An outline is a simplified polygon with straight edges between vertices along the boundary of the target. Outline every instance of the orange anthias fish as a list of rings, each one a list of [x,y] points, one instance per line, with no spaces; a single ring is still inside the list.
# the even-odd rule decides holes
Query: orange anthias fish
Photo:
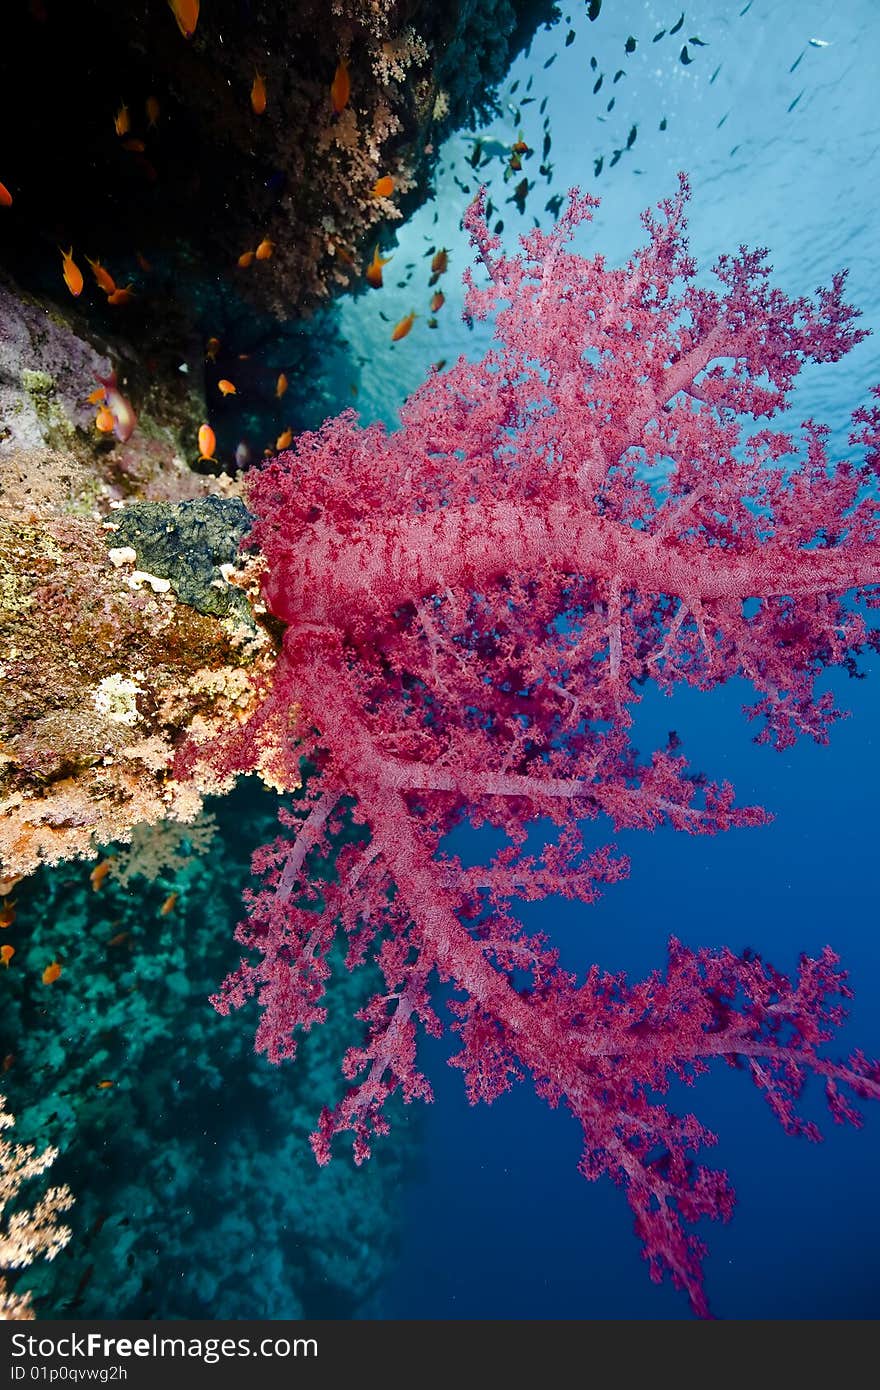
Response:
[[[172,891],[165,899],[160,909],[160,915],[164,916],[168,915],[173,911],[179,895],[176,891]]]
[[[47,985],[54,983],[59,978],[62,973],[62,967],[57,960],[53,960],[53,962],[44,969],[42,973],[42,982]]]
[[[210,337],[207,341],[205,354],[206,360],[215,361],[221,345],[219,338],[215,337]]]
[[[112,866],[112,858],[106,858],[99,862],[91,872],[89,876],[93,891],[98,891],[101,887]]]
[[[11,960],[15,953],[15,947],[5,943],[0,949],[0,959],[4,967],[8,969]]]
[[[330,96],[334,111],[339,115],[349,103],[351,89],[347,61],[341,57],[337,67],[330,90]]]
[[[120,108],[114,119],[114,125],[117,136],[122,137],[128,134],[131,127],[130,114],[127,106],[124,102]]]
[[[382,269],[392,258],[383,258],[380,254],[379,244],[377,244],[371,261],[365,273],[366,280],[371,287],[376,288],[381,288],[383,283]]]
[[[131,282],[129,285],[123,288],[115,288],[107,297],[108,304],[115,306],[121,306],[129,304],[134,297],[134,292]]]
[[[443,305],[445,302],[445,296],[441,291],[437,291],[432,297],[430,304],[431,313],[436,313]]]
[[[280,372],[277,379],[275,393],[277,398],[282,398],[288,389],[288,380],[285,372]]]
[[[100,289],[108,295],[113,294],[117,288],[114,279],[106,269],[98,260],[93,260],[86,255],[86,259],[92,271],[94,278]]]
[[[0,181],[0,207],[9,207],[12,205],[13,199],[12,195],[8,188]]]
[[[226,379],[220,379],[217,384],[220,391],[223,396],[237,394],[235,385],[230,381]]]
[[[145,142],[139,138],[129,138],[123,141],[123,148],[130,152],[134,153],[143,154],[146,149]]]
[[[392,176],[386,175],[377,180],[371,192],[373,197],[377,198],[382,197],[389,197],[393,191],[394,187],[394,180]]]
[[[114,420],[114,429],[117,439],[124,443],[130,438],[137,424],[137,417],[130,403],[118,389],[115,370],[108,378],[96,378],[105,389],[105,396],[106,404],[112,412]]]
[[[293,437],[293,430],[289,427],[276,439],[276,448],[279,452],[290,447]]]
[[[156,128],[160,113],[160,105],[156,96],[150,96],[146,99],[145,108],[148,124],[150,128]]]
[[[393,330],[391,337],[391,342],[396,342],[407,336],[412,328],[417,315],[412,311],[397,324]]]
[[[199,462],[215,462],[214,456],[216,448],[216,437],[212,428],[206,423],[200,426],[198,434],[198,445],[200,453]]]
[[[95,422],[96,429],[103,434],[107,434],[114,430],[115,422],[114,417],[111,410],[105,405],[101,405],[98,410],[96,415]]]
[[[261,116],[265,111],[267,103],[267,97],[265,83],[263,77],[256,71],[250,95],[251,105],[254,113]]]
[[[82,273],[73,259],[73,250],[72,245],[67,254],[59,247],[62,257],[62,272],[65,283],[70,293],[76,298],[81,294],[84,284]]]
[[[193,36],[198,22],[200,5],[198,0],[167,0],[182,35],[187,39]]]
[[[130,932],[126,930],[115,934],[107,943],[107,947],[110,948],[117,947],[125,942],[130,936]]]
[[[249,250],[241,254],[236,264],[241,268],[247,268],[252,264],[254,257],[254,252]]]
[[[114,1087],[115,1083],[112,1079],[101,1079],[96,1084],[97,1088],[104,1090]]]
[[[6,929],[10,927],[15,920],[16,914],[16,905],[14,900],[9,900],[0,911],[0,929]]]
[[[274,249],[274,243],[268,238],[264,238],[256,249],[255,253],[256,259],[261,261],[270,259]]]
[[[446,272],[448,265],[448,253],[446,248],[440,248],[433,257],[431,263],[431,272],[438,275]]]

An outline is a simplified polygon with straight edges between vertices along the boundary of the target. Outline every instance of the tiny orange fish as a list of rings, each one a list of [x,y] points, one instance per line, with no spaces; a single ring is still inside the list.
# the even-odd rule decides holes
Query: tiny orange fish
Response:
[[[42,982],[47,985],[53,983],[59,978],[62,973],[62,967],[55,959],[53,962],[44,969],[42,973]]]
[[[118,137],[125,137],[129,132],[131,127],[130,114],[127,105],[123,103],[120,108],[114,119],[115,130]]]
[[[101,265],[100,261],[91,259],[86,255],[86,259],[92,271],[95,280],[101,290],[110,296],[116,289],[116,284],[113,278],[107,270]]]
[[[336,114],[340,114],[348,104],[350,97],[351,85],[346,59],[340,58],[330,89],[331,103]]]
[[[205,354],[206,360],[215,361],[221,345],[219,338],[215,337],[210,337],[207,342]]]
[[[432,313],[436,313],[441,308],[445,302],[445,295],[440,291],[436,291],[430,302],[430,308]]]
[[[264,80],[260,74],[256,71],[250,95],[251,105],[254,113],[261,116],[265,111],[267,103],[267,97],[265,84]]]
[[[102,1090],[112,1088],[115,1084],[114,1080],[104,1079],[96,1083],[97,1088]]]
[[[381,288],[383,283],[382,270],[383,266],[389,263],[392,257],[384,258],[380,255],[379,245],[377,244],[371,261],[365,273],[366,279],[369,285],[374,288]]]
[[[192,37],[197,26],[199,15],[199,0],[167,0],[182,35],[187,39]]]
[[[274,248],[274,244],[269,238],[264,238],[256,249],[255,254],[257,260],[267,260],[271,258]]]
[[[394,180],[392,176],[386,175],[378,179],[375,183],[371,193],[374,198],[389,197],[393,191],[394,187]]]
[[[108,304],[118,307],[129,304],[135,296],[131,283],[123,288],[115,288],[107,297]]]
[[[130,152],[141,154],[145,153],[146,147],[145,142],[139,138],[130,138],[123,141],[123,148]]]
[[[0,910],[0,929],[5,929],[11,926],[15,920],[16,914],[16,907],[15,900],[10,899]]]
[[[108,434],[113,431],[115,423],[114,417],[112,412],[107,406],[102,404],[98,410],[95,419],[95,426],[98,431],[103,434]]]
[[[0,949],[0,959],[4,967],[8,969],[11,960],[15,953],[15,947],[5,943]]]
[[[99,387],[92,391],[87,398],[88,403],[91,404],[97,405],[103,402],[105,398],[105,390],[103,387]]]
[[[65,283],[69,291],[74,297],[78,297],[82,291],[84,283],[82,273],[73,259],[73,246],[66,254],[59,246],[62,257],[62,272]]]
[[[160,909],[160,916],[168,916],[173,910],[178,899],[178,893],[174,890],[165,899]]]
[[[200,453],[199,462],[215,462],[214,455],[216,448],[216,437],[212,428],[207,424],[202,424],[199,429],[198,436],[198,445]]]
[[[2,1072],[6,1073],[13,1067],[15,1060],[15,1053],[9,1052],[4,1056],[2,1064]]]
[[[125,442],[130,438],[136,427],[137,417],[129,401],[118,389],[116,372],[112,371],[107,378],[96,378],[105,389],[105,397],[107,405],[113,414],[114,424],[114,431],[120,442]]]
[[[13,199],[12,195],[8,188],[0,181],[0,207],[9,207],[12,205]]]
[[[223,396],[237,394],[235,385],[230,381],[226,379],[220,379],[217,384],[220,391]]]
[[[440,248],[433,257],[431,263],[431,271],[435,274],[441,274],[445,272],[448,266],[448,253],[446,248]]]
[[[279,451],[289,448],[293,438],[293,434],[292,430],[289,426],[282,434],[278,436],[275,447]]]
[[[416,317],[415,311],[412,311],[398,323],[393,330],[391,337],[391,342],[396,342],[407,336],[411,330]]]
[[[130,937],[130,932],[126,930],[118,933],[111,938],[107,943],[108,948],[116,947],[124,943]]]
[[[112,858],[106,858],[98,863],[91,872],[89,876],[93,891],[98,891],[101,887],[112,866]]]
[[[282,398],[288,389],[288,380],[285,373],[281,372],[278,376],[276,384],[275,393],[277,398]]]
[[[156,128],[160,113],[160,105],[156,96],[150,96],[146,99],[145,106],[145,110],[149,127]]]
[[[252,264],[254,257],[254,251],[246,251],[239,256],[237,264],[240,268],[247,268]]]
[[[6,896],[11,893],[18,883],[22,881],[23,875],[0,879],[0,896]]]

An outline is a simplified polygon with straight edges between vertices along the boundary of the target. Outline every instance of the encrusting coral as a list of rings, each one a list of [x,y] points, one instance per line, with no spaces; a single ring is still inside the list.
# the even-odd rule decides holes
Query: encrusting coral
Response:
[[[214,780],[184,785],[169,775],[174,743],[185,729],[203,738],[220,724],[244,718],[255,698],[253,678],[273,664],[274,642],[254,621],[244,588],[230,586],[229,577],[247,585],[247,575],[211,562],[212,544],[225,556],[235,553],[244,507],[236,500],[209,499],[203,531],[210,534],[199,554],[205,603],[201,605],[195,574],[190,564],[186,604],[174,592],[183,580],[149,572],[133,545],[116,546],[116,516],[125,517],[125,539],[138,542],[135,507],[115,513],[93,477],[71,459],[44,453],[0,458],[0,862],[6,878],[28,874],[38,863],[94,854],[99,843],[126,838],[134,825],[166,819],[193,820]],[[184,525],[187,505],[162,511],[163,525]],[[197,609],[211,601],[214,613]]]

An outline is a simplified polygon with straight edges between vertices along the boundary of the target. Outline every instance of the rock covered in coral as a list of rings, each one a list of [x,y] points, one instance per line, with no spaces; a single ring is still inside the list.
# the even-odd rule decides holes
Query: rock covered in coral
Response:
[[[74,307],[39,300],[8,280],[0,279],[0,458],[7,490],[13,469],[23,469],[18,486],[42,488],[57,488],[58,479],[45,483],[43,468],[32,464],[41,451],[52,451],[54,471],[62,457],[88,466],[94,481],[93,493],[103,483],[110,498],[140,497],[176,500],[204,494],[222,483],[193,471],[198,426],[205,408],[199,383],[178,371],[151,372],[129,343],[117,333],[110,337]],[[136,425],[127,438],[119,439],[113,429],[103,433],[95,426],[100,383],[118,377],[120,393],[135,415]]]
[[[241,498],[210,496],[178,504],[160,503],[133,504],[119,513],[114,537],[115,553],[127,548],[134,552],[138,569],[167,580],[177,597],[200,613],[221,617],[233,615],[245,623],[252,623],[251,611],[243,591],[228,584],[226,575],[237,559],[239,547],[253,521]]]
[[[18,454],[0,463],[0,858],[5,876],[27,874],[39,863],[95,853],[96,843],[126,837],[135,824],[170,817],[188,821],[200,810],[202,793],[212,782],[184,786],[169,775],[175,742],[186,731],[204,733],[243,716],[254,700],[253,676],[273,662],[273,643],[252,619],[243,590],[228,585],[229,567],[205,588],[218,596],[212,613],[181,600],[169,580],[135,568],[136,551],[116,546],[116,523],[102,521],[99,503],[108,501],[96,480],[72,460],[59,456]],[[224,523],[228,556],[244,523],[242,503],[208,502],[207,516],[232,506],[236,519],[232,530]],[[191,583],[197,568],[197,547],[193,544],[188,571]],[[163,513],[174,529],[174,508]]]

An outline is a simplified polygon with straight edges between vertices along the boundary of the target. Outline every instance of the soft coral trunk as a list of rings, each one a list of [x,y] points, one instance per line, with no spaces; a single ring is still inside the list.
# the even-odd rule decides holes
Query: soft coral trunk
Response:
[[[560,968],[552,944],[520,927],[511,904],[559,893],[588,902],[629,868],[611,847],[587,852],[583,828],[602,814],[619,827],[671,826],[697,834],[762,823],[764,811],[734,805],[733,789],[690,772],[676,735],[645,760],[632,744],[632,709],[648,679],[667,690],[681,680],[705,691],[737,675],[755,687],[759,738],[784,748],[802,731],[822,741],[839,713],[814,682],[831,665],[854,671],[857,654],[877,637],[846,598],[880,582],[876,485],[880,415],[876,406],[855,412],[862,463],[832,462],[824,428],[806,421],[804,462],[791,435],[741,424],[779,411],[803,361],[834,361],[860,339],[839,276],[813,300],[791,300],[769,287],[763,254],[743,252],[716,265],[722,293],[696,288],[684,238],[685,188],[645,222],[649,242],[619,271],[571,253],[565,242],[592,202],[575,196],[553,236],[534,231],[510,259],[487,231],[479,200],[467,218],[489,285],[469,288],[468,313],[496,315],[496,342],[484,360],[433,374],[408,403],[393,435],[344,415],[262,468],[250,486],[255,538],[269,562],[264,597],[287,628],[271,694],[252,724],[206,754],[222,773],[273,762],[277,779],[293,784],[300,756],[314,769],[303,801],[281,819],[290,833],[258,853],[249,916],[236,933],[249,952],[215,1000],[224,1011],[258,993],[263,1012],[256,1043],[277,1061],[295,1054],[295,1033],[321,1023],[331,944],[342,934],[350,968],[375,957],[385,985],[361,1010],[365,1039],[344,1058],[348,1094],[322,1116],[312,1144],[324,1163],[336,1132],[351,1130],[358,1162],[387,1128],[383,1104],[398,1088],[406,1100],[431,1094],[416,1062],[416,1031],[441,1032],[429,991],[437,979],[455,986],[450,1006],[469,1098],[493,1100],[527,1071],[550,1104],[566,1103],[584,1129],[583,1173],[625,1185],[654,1279],[668,1273],[704,1314],[697,1218],[728,1216],[733,1198],[724,1175],[696,1165],[691,1155],[712,1138],[693,1116],[674,1117],[659,1100],[673,1078],[690,1081],[718,1058],[747,1070],[789,1132],[816,1135],[796,1114],[806,1076],[822,1075],[834,1120],[858,1120],[847,1094],[878,1099],[880,1072],[861,1055],[833,1063],[820,1050],[842,1018],[847,985],[830,950],[788,979],[749,953],[692,951],[672,941],[667,971],[633,985],[592,968],[582,982]],[[466,819],[503,830],[508,842],[490,863],[465,869],[442,849],[446,833]],[[336,851],[336,880],[317,891],[308,879],[310,853],[326,854],[350,806],[368,834]],[[525,852],[527,830],[541,819],[558,829],[539,861]]]

